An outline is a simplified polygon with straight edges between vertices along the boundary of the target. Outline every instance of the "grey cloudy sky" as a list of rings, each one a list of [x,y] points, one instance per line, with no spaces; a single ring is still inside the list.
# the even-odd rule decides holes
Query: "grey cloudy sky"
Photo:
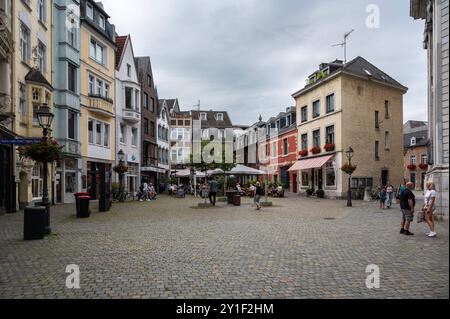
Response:
[[[266,119],[296,104],[290,95],[305,85],[306,76],[314,72],[321,62],[328,62],[343,56],[342,49],[331,45],[341,42],[344,33],[352,29],[356,30],[351,36],[348,46],[348,60],[360,55],[409,88],[405,98],[405,121],[409,119],[426,120],[426,52],[422,48],[424,22],[409,18],[409,0],[242,0],[103,0],[104,5],[120,35],[131,34],[136,55],[149,55],[152,60],[154,75],[160,98],[179,98],[182,110],[192,109],[201,99],[202,109],[227,110],[235,124],[253,124],[261,114]],[[380,29],[370,29],[366,27],[366,7],[370,4],[377,4],[380,9]]]

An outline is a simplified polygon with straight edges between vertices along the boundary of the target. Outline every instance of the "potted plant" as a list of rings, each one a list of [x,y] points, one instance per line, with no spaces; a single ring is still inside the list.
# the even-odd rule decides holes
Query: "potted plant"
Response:
[[[407,166],[408,170],[409,170],[413,171],[417,169],[417,166],[414,164],[410,164]]]
[[[331,143],[327,143],[326,145],[325,143],[324,150],[327,152],[331,152],[335,150],[335,144]]]
[[[124,164],[119,164],[115,166],[114,166],[113,170],[118,174],[124,174],[128,172],[128,166],[127,166]]]
[[[49,163],[57,161],[61,158],[62,154],[63,146],[59,145],[55,140],[51,139],[46,141],[42,141],[38,143],[29,144],[22,146],[18,148],[19,156],[23,158],[28,158],[36,162]]]
[[[352,165],[352,164],[347,163],[345,164],[341,167],[341,170],[348,174],[348,175],[352,175],[354,171],[355,171],[357,167],[356,165]]]
[[[422,170],[428,170],[428,164],[422,163],[420,165],[419,163],[419,168]]]
[[[300,151],[299,154],[301,157],[306,157],[309,153],[307,149],[304,149]]]
[[[314,193],[314,189],[310,188],[306,190],[306,193],[308,197],[312,196]]]
[[[321,153],[321,149],[318,147],[314,147],[312,148],[311,148],[310,152],[314,155]]]
[[[316,191],[316,196],[319,198],[323,198],[325,197],[325,193],[324,190],[320,189]]]

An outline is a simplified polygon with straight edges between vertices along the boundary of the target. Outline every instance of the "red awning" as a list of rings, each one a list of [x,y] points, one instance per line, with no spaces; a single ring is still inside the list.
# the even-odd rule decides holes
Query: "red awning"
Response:
[[[323,167],[334,155],[334,154],[330,155],[324,156],[319,157],[301,160],[298,161],[288,170],[289,172],[296,171],[304,170]]]

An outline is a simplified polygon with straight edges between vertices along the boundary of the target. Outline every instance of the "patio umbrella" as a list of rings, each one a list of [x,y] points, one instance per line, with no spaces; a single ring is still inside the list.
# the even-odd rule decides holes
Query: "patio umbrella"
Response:
[[[227,172],[227,175],[240,175],[255,176],[264,175],[264,172],[259,170],[242,165],[238,164],[238,165],[231,170],[232,171]]]

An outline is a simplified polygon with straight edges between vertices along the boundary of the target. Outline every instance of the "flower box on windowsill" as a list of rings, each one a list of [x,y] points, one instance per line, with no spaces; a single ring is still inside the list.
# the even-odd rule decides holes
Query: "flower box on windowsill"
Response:
[[[417,166],[413,164],[411,164],[407,166],[407,169],[413,171],[417,169]]]
[[[428,170],[428,164],[421,163],[423,164],[419,164],[419,168],[422,170]]]
[[[305,157],[308,156],[309,153],[307,149],[303,149],[305,150],[301,150],[299,153],[299,154],[301,157]]]
[[[324,150],[327,152],[331,152],[335,150],[335,144],[329,143],[328,143],[324,146]]]
[[[309,151],[314,155],[316,155],[321,153],[321,149],[318,147],[314,147]]]

